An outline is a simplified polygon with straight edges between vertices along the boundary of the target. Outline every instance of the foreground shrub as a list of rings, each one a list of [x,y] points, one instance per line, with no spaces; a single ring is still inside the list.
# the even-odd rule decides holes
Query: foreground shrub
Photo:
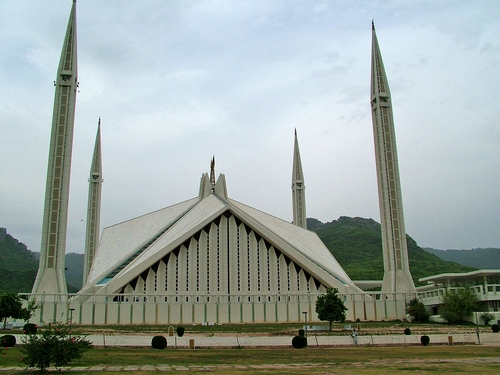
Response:
[[[292,340],[292,345],[293,347],[298,349],[303,348],[307,346],[307,339],[305,336],[297,335],[299,336],[295,336]]]
[[[11,335],[4,335],[0,337],[0,343],[2,347],[14,347],[16,344],[16,340],[15,336]]]
[[[165,349],[167,345],[167,341],[165,337],[160,335],[153,337],[151,344],[154,349]]]
[[[26,323],[23,328],[23,333],[28,334],[36,334],[37,332],[37,328],[38,328],[36,324],[32,323]]]
[[[492,328],[492,332],[497,333],[500,331],[500,325],[498,324],[494,324],[490,327]]]
[[[420,340],[422,345],[425,346],[427,346],[429,344],[430,340],[429,336],[425,335],[423,336],[421,336]]]
[[[39,335],[31,334],[27,335],[23,340],[23,344],[20,348],[21,353],[25,356],[20,361],[27,367],[38,368],[41,372],[45,372],[52,365],[57,368],[68,365],[72,360],[81,358],[84,352],[92,347],[91,342],[85,339],[83,335],[73,333],[73,325],[57,324],[51,324],[41,329]]]
[[[184,335],[185,329],[185,328],[180,326],[176,328],[176,332],[178,336],[178,337],[182,337]]]
[[[411,329],[407,327],[406,329],[405,327],[404,334],[407,335],[411,335]]]
[[[480,319],[485,323],[483,324],[487,325],[491,322],[489,321],[493,321],[495,317],[492,313],[487,312],[483,312],[480,316]]]
[[[429,319],[429,314],[426,310],[425,305],[421,302],[419,302],[417,298],[415,298],[410,301],[407,307],[407,314],[408,314],[413,317],[415,322],[419,322],[424,323],[428,321]]]
[[[452,290],[446,290],[444,294],[441,297],[443,304],[441,310],[441,317],[447,320],[448,324],[466,321],[468,317],[472,315],[474,311],[476,311],[478,304],[478,299],[476,294],[472,292],[468,287],[464,289]]]

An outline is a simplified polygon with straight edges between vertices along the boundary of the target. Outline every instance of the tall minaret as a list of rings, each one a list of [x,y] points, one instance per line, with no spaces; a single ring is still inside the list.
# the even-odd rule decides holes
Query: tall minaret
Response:
[[[373,23],[372,21],[372,51],[371,74],[371,97],[372,119],[374,136],[379,202],[381,221],[384,268],[384,275],[382,287],[382,292],[388,293],[395,292],[415,292],[415,286],[409,270],[408,254],[404,221],[402,200],[393,115],[390,91]]]
[[[67,293],[65,273],[65,256],[69,192],[73,136],[76,96],[78,84],[77,75],[76,1],[73,2],[55,83],[55,94],[47,177],[39,269],[33,288],[33,293]]]
[[[299,148],[297,135],[297,131],[295,129],[295,135],[294,150],[293,161],[292,184],[292,193],[293,215],[293,224],[300,227],[307,229],[306,213],[305,192],[304,178],[301,161]]]
[[[92,265],[99,242],[100,232],[100,214],[101,208],[102,174],[101,143],[101,121],[99,118],[98,128],[96,137],[94,151],[90,171],[88,200],[87,225],[84,261],[83,286],[85,286],[90,269]]]

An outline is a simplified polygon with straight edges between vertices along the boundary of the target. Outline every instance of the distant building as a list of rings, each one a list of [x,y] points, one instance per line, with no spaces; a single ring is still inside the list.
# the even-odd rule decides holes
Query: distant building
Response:
[[[445,273],[422,278],[418,281],[429,283],[428,284],[417,288],[420,301],[424,303],[432,315],[440,315],[443,304],[442,297],[447,289],[451,291],[466,288],[471,290],[477,297],[479,302],[478,311],[494,313],[496,320],[500,318],[500,270],[479,270],[463,273]],[[476,317],[472,315],[471,320],[475,322]],[[479,319],[477,323],[482,323]]]

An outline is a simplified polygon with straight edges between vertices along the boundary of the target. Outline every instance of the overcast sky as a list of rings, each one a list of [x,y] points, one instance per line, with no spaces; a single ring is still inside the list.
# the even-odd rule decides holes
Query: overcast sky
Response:
[[[291,222],[291,183],[294,129],[297,129],[306,185],[307,216],[327,222],[342,216],[360,216],[380,221],[369,96],[370,81],[371,23],[374,19],[392,94],[406,227],[406,231],[421,246],[450,250],[500,246],[500,1],[292,1],[194,1],[80,0],[77,5],[79,82],[73,150],[67,252],[84,252],[88,180],[97,124],[101,116],[104,178],[101,224],[105,227],[197,196],[201,174],[209,171],[211,155],[216,156],[216,174],[226,174],[229,197]],[[68,0],[0,0],[0,225],[35,252],[39,251],[56,73],[72,1]]]

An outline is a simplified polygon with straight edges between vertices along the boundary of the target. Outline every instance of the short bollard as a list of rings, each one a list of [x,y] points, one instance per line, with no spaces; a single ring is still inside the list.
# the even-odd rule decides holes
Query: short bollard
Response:
[[[189,342],[189,348],[191,349],[195,349],[195,344],[194,339],[190,339]]]
[[[453,337],[450,332],[448,335],[448,345],[453,345]]]

